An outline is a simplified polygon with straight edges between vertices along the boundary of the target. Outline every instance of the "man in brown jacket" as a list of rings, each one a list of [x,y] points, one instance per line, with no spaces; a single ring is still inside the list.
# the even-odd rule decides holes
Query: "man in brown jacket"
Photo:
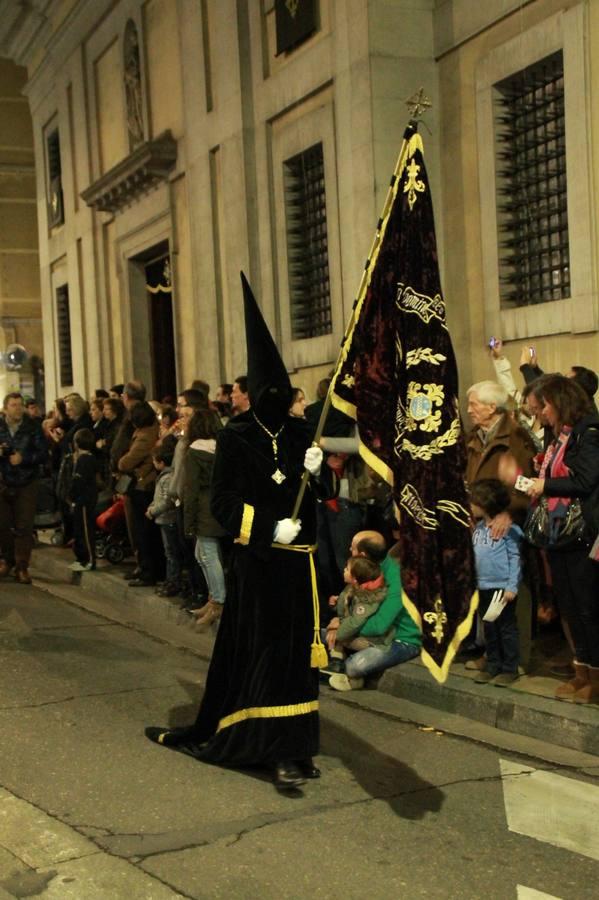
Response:
[[[529,434],[515,422],[507,410],[508,394],[499,383],[492,381],[482,381],[469,388],[467,412],[474,426],[466,438],[468,456],[467,460],[466,479],[469,485],[482,478],[498,478],[513,485],[516,473],[530,477],[533,473],[533,460],[536,450]],[[510,509],[494,519],[493,537],[498,539],[506,533],[513,521],[522,525],[529,502],[528,497],[512,488]]]
[[[533,459],[536,449],[530,435],[514,421],[507,409],[508,393],[499,383],[492,381],[482,381],[471,386],[467,392],[468,400],[467,412],[474,426],[466,438],[467,455],[466,479],[469,485],[482,478],[498,478],[506,483],[511,489],[511,502],[508,510],[497,515],[491,522],[491,535],[494,540],[502,539],[513,523],[522,525],[529,502],[529,497],[511,487],[518,473],[530,477],[533,473]],[[527,588],[521,584],[519,620],[524,623],[530,620],[530,595]],[[520,659],[522,665],[526,665],[530,652],[530,626],[526,624],[521,632]],[[486,656],[470,660],[465,664],[468,669],[482,670],[486,669]]]

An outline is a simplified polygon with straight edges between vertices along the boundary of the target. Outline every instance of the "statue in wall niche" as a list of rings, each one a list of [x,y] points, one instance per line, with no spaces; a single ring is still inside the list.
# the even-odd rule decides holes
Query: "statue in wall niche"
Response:
[[[144,141],[144,133],[142,103],[141,69],[137,29],[133,21],[129,20],[126,25],[124,39],[124,80],[126,97],[127,117],[127,122],[130,150],[132,151]]]

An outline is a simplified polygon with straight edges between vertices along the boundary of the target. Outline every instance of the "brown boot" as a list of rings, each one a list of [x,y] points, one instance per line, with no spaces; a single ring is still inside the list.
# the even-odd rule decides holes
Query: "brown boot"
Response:
[[[8,576],[13,566],[5,560],[0,558],[0,578]]]
[[[559,686],[556,691],[555,698],[564,700],[573,700],[575,694],[589,683],[589,668],[586,664],[582,664],[574,660],[573,662],[575,673],[575,677],[567,682]]]
[[[32,584],[32,580],[29,574],[28,569],[26,563],[17,563],[15,571],[15,575],[17,583],[25,585],[29,585]]]
[[[211,597],[206,604],[201,609],[196,621],[196,631],[205,632],[212,624],[220,619],[222,612],[222,604],[215,602]]]
[[[577,703],[586,703],[599,701],[599,667],[588,667],[588,671],[589,681],[576,692],[572,699]]]

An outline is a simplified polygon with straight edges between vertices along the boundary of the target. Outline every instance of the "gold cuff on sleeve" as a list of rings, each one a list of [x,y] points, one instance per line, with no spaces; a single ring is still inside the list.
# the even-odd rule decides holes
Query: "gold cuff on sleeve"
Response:
[[[247,504],[244,504],[239,536],[233,541],[242,545],[248,545],[250,540],[251,533],[254,515],[254,507]]]

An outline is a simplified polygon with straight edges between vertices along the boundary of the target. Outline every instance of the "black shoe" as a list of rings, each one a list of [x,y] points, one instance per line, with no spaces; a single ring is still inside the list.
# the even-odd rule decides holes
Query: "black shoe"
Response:
[[[191,728],[182,727],[169,729],[164,727],[154,726],[149,726],[144,729],[144,733],[147,738],[154,742],[164,746],[177,746],[185,742],[189,737],[191,732]]]
[[[295,760],[294,762],[301,774],[307,779],[316,779],[321,777],[321,770],[315,766],[312,758],[304,758],[306,759]]]
[[[147,579],[140,577],[128,581],[128,587],[144,587],[155,586],[155,581],[152,579]]]
[[[185,597],[181,591],[179,595],[181,597],[182,601],[179,607],[187,611],[200,609],[208,602],[208,597],[203,595],[196,594]]]
[[[273,775],[273,782],[275,787],[280,790],[292,790],[300,786],[305,783],[305,777],[294,762],[288,761],[281,761],[275,764]]]
[[[173,583],[165,582],[160,588],[157,592],[158,596],[165,597],[174,597],[180,595],[180,587]]]
[[[345,673],[345,660],[337,658],[330,658],[326,665],[319,669],[320,672],[328,675]]]

